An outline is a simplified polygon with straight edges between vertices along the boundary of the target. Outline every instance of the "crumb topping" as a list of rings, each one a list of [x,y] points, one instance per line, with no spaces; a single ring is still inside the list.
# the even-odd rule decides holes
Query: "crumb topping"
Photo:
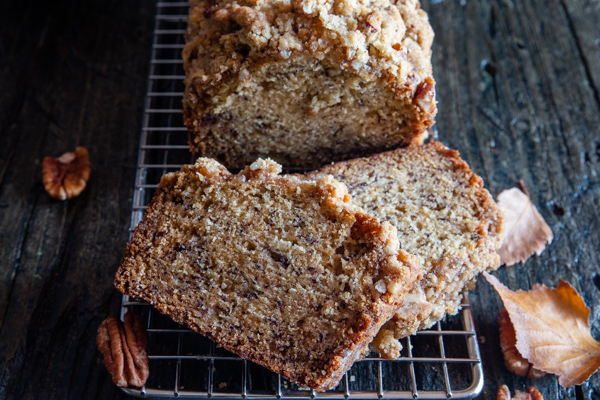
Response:
[[[185,165],[180,171],[164,175],[156,194],[133,235],[115,280],[118,289],[134,297],[145,300],[175,320],[209,337],[225,348],[266,367],[301,385],[323,390],[335,387],[343,374],[364,351],[381,326],[391,317],[420,273],[416,258],[399,249],[395,228],[365,213],[351,203],[346,187],[329,176],[314,181],[294,176],[280,176],[281,166],[271,160],[260,159],[234,176],[213,160],[199,157],[195,165]]]
[[[388,221],[397,228],[401,248],[417,256],[425,277],[410,291],[394,319],[384,326],[373,345],[385,358],[398,358],[397,345],[388,342],[414,333],[419,329],[426,329],[446,315],[455,315],[460,307],[463,289],[471,284],[480,272],[494,270],[499,266],[498,252],[502,236],[502,217],[490,194],[483,187],[483,182],[454,151],[447,148],[437,141],[423,146],[414,146],[365,158],[334,164],[307,175],[316,178],[326,174],[331,174],[346,185],[355,203],[383,221]]]
[[[417,0],[247,0],[191,0],[189,26],[186,34],[187,42],[184,51],[185,70],[189,72],[188,81],[193,80],[209,86],[214,85],[227,74],[237,75],[241,83],[248,80],[252,70],[250,66],[265,59],[286,60],[295,57],[308,55],[320,60],[328,58],[368,80],[390,76],[389,80],[412,81],[415,87],[431,74],[430,56],[433,33],[425,13]]]

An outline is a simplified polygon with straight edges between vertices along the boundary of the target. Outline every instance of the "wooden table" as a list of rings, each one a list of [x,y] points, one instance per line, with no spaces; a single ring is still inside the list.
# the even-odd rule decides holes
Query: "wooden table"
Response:
[[[147,0],[66,1],[48,2],[25,0],[0,6],[0,399],[121,399],[130,398],[113,386],[94,344],[97,326],[108,314],[117,314],[121,298],[111,283],[127,239],[137,151],[150,53],[155,4]],[[423,2],[436,33],[433,53],[439,108],[435,132],[439,140],[460,152],[494,195],[524,179],[532,199],[555,233],[554,243],[540,256],[524,264],[501,269],[495,274],[512,289],[528,289],[535,281],[554,286],[562,278],[574,285],[591,308],[592,335],[600,339],[600,249],[600,127],[600,3],[596,0],[431,0]],[[533,382],[506,372],[499,349],[497,316],[502,305],[492,288],[481,279],[470,295],[482,353],[486,382],[481,398],[493,399],[500,383],[521,391],[533,383],[547,398],[600,399],[600,375],[595,375],[581,387],[563,389],[552,375]],[[63,203],[46,196],[41,181],[41,161],[45,155],[57,156],[79,145],[89,148],[93,176],[81,197]]]

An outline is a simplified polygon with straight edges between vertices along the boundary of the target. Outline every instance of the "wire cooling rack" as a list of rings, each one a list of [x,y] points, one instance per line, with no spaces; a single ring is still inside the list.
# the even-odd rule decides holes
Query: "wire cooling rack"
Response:
[[[261,367],[218,347],[214,343],[165,317],[147,304],[124,296],[120,315],[130,310],[138,312],[147,324],[149,341],[148,350],[150,366],[150,377],[142,389],[123,389],[127,393],[137,397],[158,398],[225,398],[296,399],[300,398],[357,399],[415,399],[472,398],[480,393],[483,386],[481,360],[470,308],[466,299],[459,314],[438,324],[431,329],[401,340],[403,347],[400,359],[384,360],[372,354],[355,364],[344,376],[336,389],[320,393],[300,387]],[[187,131],[184,127],[181,112],[184,73],[181,60],[188,7],[188,2],[162,1],[157,4],[152,55],[138,159],[131,225],[131,232],[140,220],[163,174],[179,169],[182,164],[194,162],[187,147]]]

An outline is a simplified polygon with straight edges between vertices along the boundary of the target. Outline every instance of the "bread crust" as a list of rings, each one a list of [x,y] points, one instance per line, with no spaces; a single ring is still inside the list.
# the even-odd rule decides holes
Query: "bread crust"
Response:
[[[259,160],[235,176],[213,160],[200,159],[194,166],[183,166],[181,171],[164,176],[142,220],[134,232],[115,277],[115,288],[130,296],[147,301],[164,314],[213,340],[226,349],[268,368],[289,380],[320,391],[335,388],[345,371],[368,349],[368,344],[401,304],[406,293],[421,275],[416,258],[399,249],[395,228],[372,217],[350,203],[350,198],[344,185],[327,176],[315,182],[298,178],[278,175],[281,167],[272,161]],[[362,254],[347,261],[346,268],[353,262],[370,271],[364,274],[364,289],[353,291],[364,298],[360,305],[342,321],[331,318],[331,324],[335,324],[334,337],[320,338],[330,351],[315,355],[308,333],[299,328],[294,335],[298,349],[291,353],[277,350],[286,345],[280,335],[287,322],[292,328],[305,321],[321,321],[319,313],[298,302],[294,313],[305,315],[299,320],[289,311],[284,320],[277,320],[278,335],[274,335],[263,326],[257,327],[246,316],[238,327],[232,310],[227,316],[215,317],[215,306],[231,305],[233,300],[238,308],[255,309],[256,301],[273,297],[272,293],[290,293],[302,279],[317,279],[320,270],[330,279],[337,279],[335,274],[326,275],[331,265],[302,264],[302,259],[279,250],[272,265],[277,275],[290,274],[291,269],[299,273],[289,288],[287,281],[275,279],[280,288],[263,284],[264,292],[241,295],[249,284],[239,279],[245,268],[260,269],[255,263],[244,264],[245,260],[254,257],[251,250],[246,250],[242,259],[211,259],[211,248],[205,247],[190,256],[186,253],[194,240],[187,240],[190,233],[204,237],[206,242],[217,239],[196,227],[191,232],[181,228],[183,219],[211,218],[227,227],[226,215],[202,214],[200,210],[213,200],[197,201],[196,193],[228,193],[229,187],[242,192],[265,188],[270,196],[317,201],[318,213],[334,226],[347,227],[343,243],[358,247]],[[210,277],[212,272],[231,279],[227,293],[215,281],[202,281],[203,277]],[[231,248],[227,253],[236,254],[234,246],[244,242],[245,233],[236,228],[240,237],[229,236],[224,244]],[[257,314],[264,319],[275,318],[281,305],[279,300]],[[351,309],[357,302],[342,293],[335,301],[347,297],[347,307]],[[265,233],[267,240],[278,235],[278,226]],[[260,247],[261,237],[249,237],[253,248]],[[307,298],[305,303],[324,307],[317,296],[316,303]],[[258,332],[268,339],[257,340],[252,332]],[[214,297],[225,299],[214,304],[208,301]],[[214,293],[213,297],[202,297],[203,291]],[[302,345],[307,355],[297,356]],[[273,214],[268,209],[263,215],[267,219]],[[298,200],[292,200],[292,206],[301,206]],[[268,249],[254,253],[276,252]],[[307,287],[309,293],[319,287]],[[383,290],[374,288],[376,282]]]
[[[386,324],[376,339],[374,346],[385,358],[399,357],[398,347],[389,341],[413,334],[419,329],[427,329],[446,315],[455,315],[460,307],[463,289],[471,287],[479,272],[495,270],[501,264],[497,252],[503,239],[502,216],[491,195],[483,186],[483,180],[472,171],[456,150],[449,149],[439,142],[434,142],[421,146],[413,146],[364,158],[334,164],[306,175],[314,179],[329,174],[347,185],[355,203],[382,220],[390,221],[396,226],[401,246],[418,257],[425,276],[408,294],[405,303],[396,314],[393,320]]]
[[[216,158],[229,167],[242,168],[259,156],[271,156],[284,165],[300,167],[318,167],[331,161],[366,155],[420,142],[423,133],[432,124],[436,113],[435,88],[430,58],[433,33],[426,14],[417,0],[364,0],[356,1],[294,0],[287,3],[274,0],[192,0],[183,54],[186,86],[183,104],[184,121],[188,128],[190,149],[196,155]],[[395,118],[399,121],[383,138],[372,137],[382,135],[376,128],[378,119],[364,117],[366,125],[356,132],[342,123],[328,124],[318,118],[331,118],[307,99],[298,99],[294,90],[281,100],[286,103],[307,102],[298,106],[302,111],[294,111],[294,118],[310,120],[310,124],[296,129],[290,135],[307,135],[307,150],[292,145],[288,150],[269,148],[269,140],[287,140],[277,136],[278,127],[270,128],[278,118],[267,116],[282,108],[282,104],[272,103],[270,112],[240,120],[230,111],[232,102],[253,101],[244,97],[244,93],[254,93],[251,88],[267,84],[258,76],[271,68],[278,69],[272,76],[282,76],[276,85],[287,85],[281,71],[316,67],[323,68],[322,76],[333,69],[344,73],[343,78],[333,85],[343,86],[354,80],[362,85],[376,82],[376,92],[389,92],[386,102],[394,102],[381,106],[379,120]],[[359,91],[343,94],[340,87],[327,88],[322,91],[331,91],[330,99],[341,95],[358,97],[351,107],[356,112],[371,94],[361,99]],[[340,139],[340,135],[358,136],[367,133],[361,140]],[[311,139],[318,135],[331,137],[328,143]]]

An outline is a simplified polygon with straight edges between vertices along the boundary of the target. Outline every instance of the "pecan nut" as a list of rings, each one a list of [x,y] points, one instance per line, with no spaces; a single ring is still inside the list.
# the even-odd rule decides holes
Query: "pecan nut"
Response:
[[[74,152],[67,152],[57,158],[51,157],[44,157],[42,168],[43,180],[44,188],[51,197],[61,200],[69,199],[78,196],[85,188],[91,172],[90,166],[89,155],[87,149],[83,147],[77,147]]]
[[[510,391],[506,385],[503,385],[499,387],[497,394],[497,400],[543,400],[543,397],[541,393],[537,388],[533,387],[529,387],[526,392],[516,390],[515,397],[511,397]]]
[[[431,77],[427,77],[424,81],[419,84],[415,92],[413,101],[421,110],[430,115],[433,116],[437,113],[436,100],[435,83]]]
[[[516,332],[506,309],[502,309],[500,313],[499,322],[499,335],[500,345],[504,358],[506,368],[517,375],[525,377],[526,376],[531,379],[536,379],[546,375],[546,372],[534,368],[532,364],[520,354],[516,347]]]
[[[502,385],[498,388],[497,395],[497,400],[512,400],[510,391],[506,385]]]
[[[117,387],[126,387],[130,386],[141,387],[145,384],[149,374],[148,358],[146,351],[148,342],[146,330],[139,315],[129,312],[125,314],[123,323],[113,316],[106,318],[99,327],[96,342],[98,349],[103,355],[106,368],[112,376],[113,382]]]

